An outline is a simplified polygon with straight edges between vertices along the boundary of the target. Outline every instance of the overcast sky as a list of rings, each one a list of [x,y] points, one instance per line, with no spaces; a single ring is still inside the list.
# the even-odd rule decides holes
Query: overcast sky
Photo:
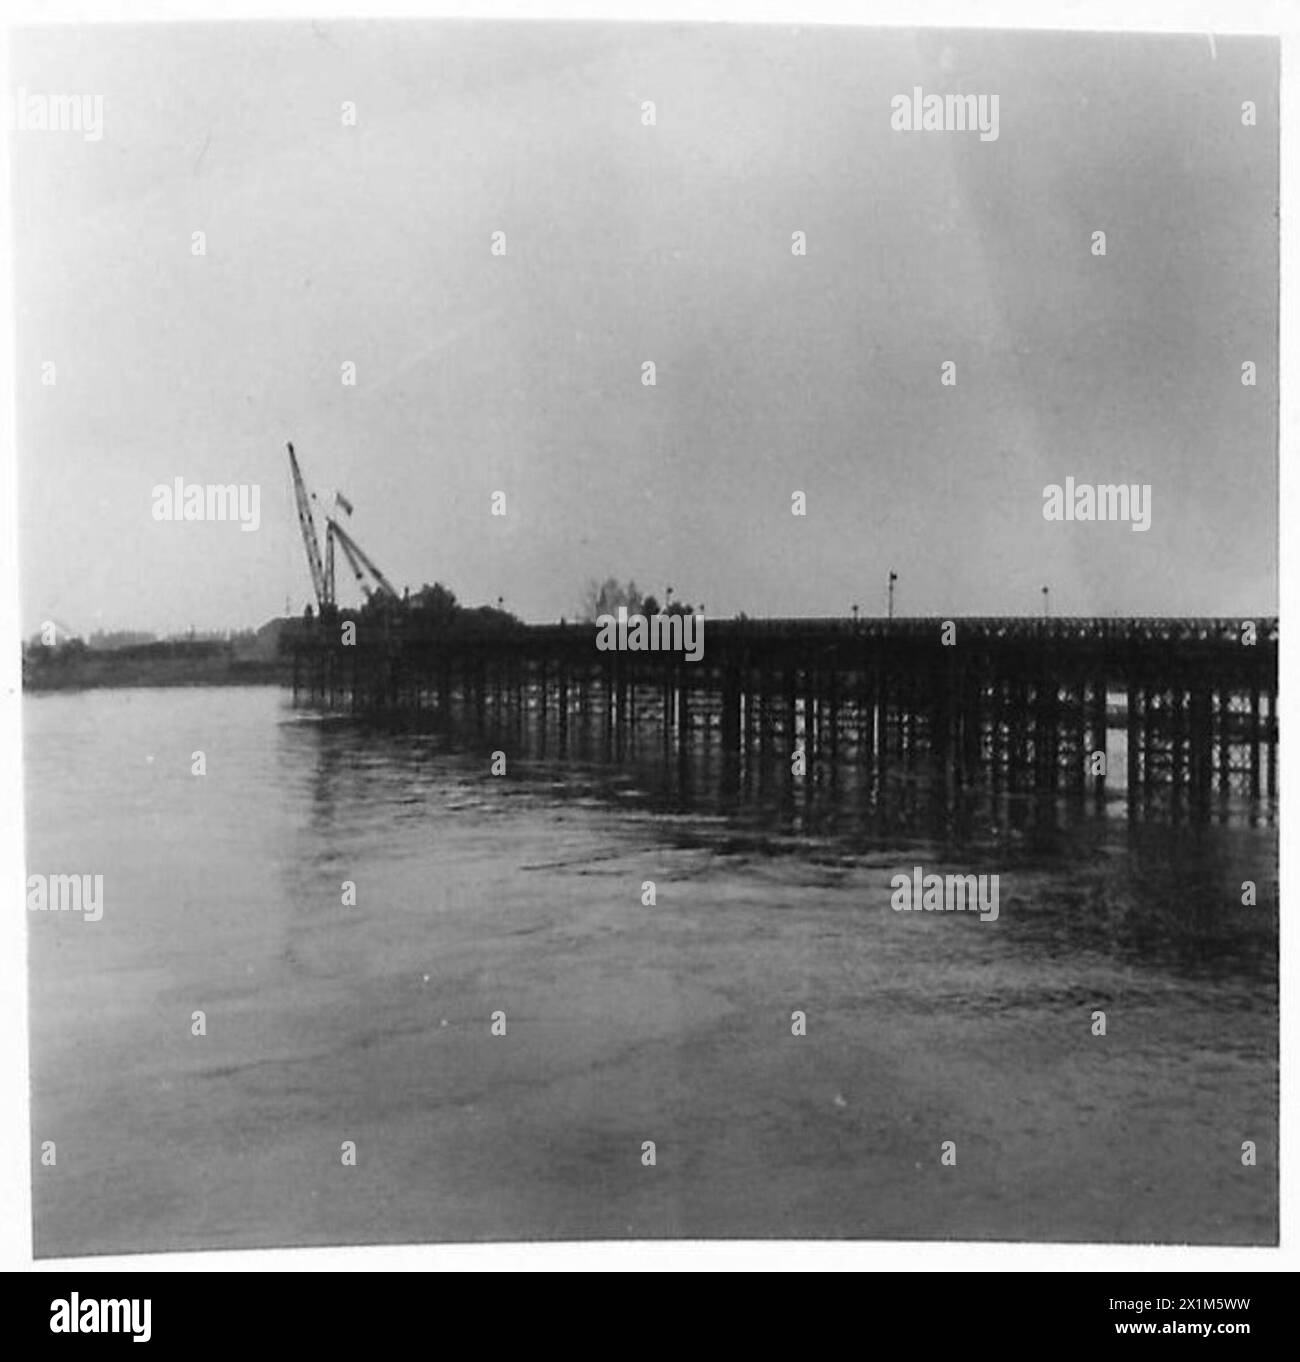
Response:
[[[1277,49],[1272,40],[731,27],[392,23],[68,30],[15,37],[11,83],[30,91],[103,95],[103,140],[22,130],[13,138],[23,627],[54,617],[76,629],[251,626],[311,598],[283,449],[293,439],[311,485],[352,499],[354,534],[398,586],[440,580],[471,604],[498,598],[530,621],[572,615],[586,579],[614,574],[729,614],[883,613],[889,568],[895,568],[900,614],[1038,613],[1047,583],[1055,613],[1253,614],[1276,611]],[[1066,480],[1151,484],[1152,528],[1044,521],[1043,489]],[[261,484],[261,528],[153,521],[153,486],[185,482]],[[891,130],[891,99],[914,90],[999,95],[999,135]],[[1259,126],[1241,125],[1245,99],[1256,101]],[[956,387],[940,385],[942,362],[956,363]],[[807,256],[791,255],[793,231],[806,232]],[[807,494],[807,516],[791,515],[793,491]]]

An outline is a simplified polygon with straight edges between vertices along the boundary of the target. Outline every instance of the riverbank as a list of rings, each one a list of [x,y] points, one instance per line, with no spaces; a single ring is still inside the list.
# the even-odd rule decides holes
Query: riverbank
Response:
[[[291,682],[291,664],[276,658],[239,656],[229,644],[159,643],[115,651],[74,650],[63,648],[23,659],[23,690],[29,693],[107,688],[277,685]]]

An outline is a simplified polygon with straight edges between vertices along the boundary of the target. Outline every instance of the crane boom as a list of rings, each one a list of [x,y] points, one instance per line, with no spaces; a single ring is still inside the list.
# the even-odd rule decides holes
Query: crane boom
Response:
[[[398,600],[398,593],[384,575],[350,535],[337,521],[330,516],[327,520],[328,530],[341,545],[352,566],[358,582],[364,586],[362,578],[362,569],[369,573],[383,594]]]
[[[332,605],[336,601],[335,582],[335,559],[333,527],[327,521],[324,575],[325,589],[327,598]]]
[[[310,499],[306,491],[292,443],[287,445],[297,507],[297,512],[313,584],[319,607],[323,613],[331,602],[331,594],[327,589],[325,576]]]
[[[367,600],[372,595],[372,590],[366,580],[365,573],[360,563],[348,545],[344,542],[342,546],[344,554],[351,567],[358,586]],[[330,523],[327,531],[332,552],[335,535],[334,523]]]

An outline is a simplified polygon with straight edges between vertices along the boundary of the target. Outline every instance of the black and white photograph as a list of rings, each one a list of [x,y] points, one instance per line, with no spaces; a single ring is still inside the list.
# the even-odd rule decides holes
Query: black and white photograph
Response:
[[[21,811],[31,1256],[39,1260],[351,1246],[790,1241],[1276,1248],[1280,1241],[1279,690],[1280,39],[1278,35],[775,22],[340,17],[25,26],[8,32],[9,173]]]

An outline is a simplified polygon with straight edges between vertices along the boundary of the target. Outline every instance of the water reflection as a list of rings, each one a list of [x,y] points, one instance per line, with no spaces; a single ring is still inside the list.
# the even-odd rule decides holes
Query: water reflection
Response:
[[[1121,791],[1007,789],[1005,783],[962,781],[932,757],[865,765],[852,761],[811,761],[800,775],[788,760],[735,756],[709,740],[680,744],[603,733],[601,724],[574,724],[565,743],[514,720],[500,727],[427,722],[421,731],[354,721],[298,719],[287,726],[313,752],[312,806],[318,834],[336,835],[352,809],[417,820],[428,801],[454,798],[490,818],[496,799],[525,797],[544,805],[593,800],[648,820],[662,839],[741,860],[789,856],[808,863],[909,869],[923,863],[1001,875],[1012,909],[995,947],[1049,956],[1096,954],[1113,962],[1171,970],[1249,999],[1254,989],[1275,987],[1277,858],[1274,802],[1223,797],[1209,826],[1184,820],[1176,800],[1147,799],[1132,809]],[[506,755],[505,779],[489,774],[493,752]],[[1241,905],[1245,881],[1255,883],[1256,907]]]

